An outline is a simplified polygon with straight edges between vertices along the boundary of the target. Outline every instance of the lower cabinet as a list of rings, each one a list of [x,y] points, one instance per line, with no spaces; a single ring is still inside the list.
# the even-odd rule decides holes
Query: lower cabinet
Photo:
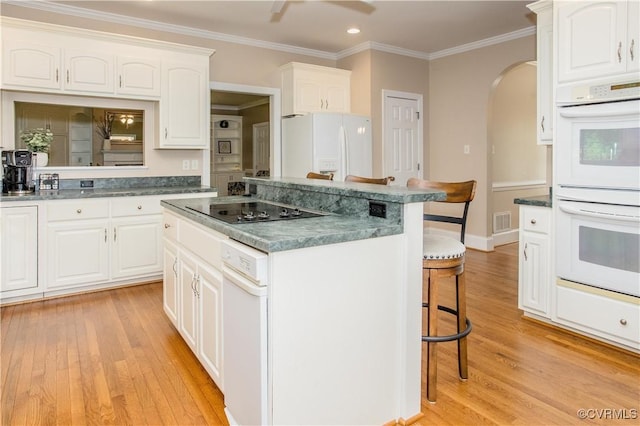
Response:
[[[16,207],[4,207],[0,208],[0,257],[0,292],[1,298],[25,295],[40,292],[38,276],[38,206],[18,206]]]
[[[163,218],[164,244],[164,270],[163,295],[164,311],[219,388],[223,390],[222,359],[222,282],[220,243],[226,236],[176,216],[165,211]]]
[[[146,277],[159,276],[162,271],[161,217],[159,200],[155,197],[140,197],[127,199],[85,199],[50,202],[47,206],[47,280],[46,289],[54,291],[100,283],[106,284],[127,279],[142,279]]]
[[[550,291],[553,281],[550,270],[551,261],[550,240],[549,235],[551,220],[551,209],[546,207],[528,206],[520,206],[519,253],[519,259],[518,302],[519,308],[528,313],[532,313],[546,318],[550,318]]]

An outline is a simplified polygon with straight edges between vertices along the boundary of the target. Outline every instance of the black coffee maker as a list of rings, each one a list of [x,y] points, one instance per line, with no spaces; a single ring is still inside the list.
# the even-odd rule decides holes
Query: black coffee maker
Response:
[[[27,150],[7,150],[2,152],[3,183],[2,192],[9,195],[22,195],[34,192],[35,186],[32,174],[32,153]]]

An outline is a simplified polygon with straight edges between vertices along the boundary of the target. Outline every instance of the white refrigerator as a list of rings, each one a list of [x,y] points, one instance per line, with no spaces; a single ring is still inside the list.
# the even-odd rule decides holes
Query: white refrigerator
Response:
[[[282,125],[282,177],[305,177],[307,173],[311,171],[319,173],[334,173],[334,181],[342,181],[349,174],[367,177],[372,176],[372,148],[371,123],[368,117],[350,114],[328,113],[314,113],[305,115],[283,118]]]

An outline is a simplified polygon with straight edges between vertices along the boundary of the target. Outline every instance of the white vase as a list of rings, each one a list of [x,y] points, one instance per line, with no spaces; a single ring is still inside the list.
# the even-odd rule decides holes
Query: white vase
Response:
[[[103,140],[103,150],[106,151],[112,150],[111,149],[111,140],[108,138]]]
[[[32,154],[36,155],[35,156],[35,163],[36,167],[44,167],[48,165],[48,153],[42,152],[36,152]]]

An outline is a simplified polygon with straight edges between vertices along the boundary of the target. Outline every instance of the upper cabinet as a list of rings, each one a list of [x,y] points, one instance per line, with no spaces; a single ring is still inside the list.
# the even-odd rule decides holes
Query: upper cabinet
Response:
[[[2,17],[2,65],[1,88],[10,90],[159,101],[159,121],[155,138],[155,147],[171,149],[206,149],[209,144],[209,57],[213,54],[213,50],[164,42]]]
[[[157,148],[176,149],[204,149],[209,146],[210,108],[209,104],[210,94],[208,85],[209,79],[209,56],[187,55],[174,55],[163,63],[160,108],[160,135],[157,139]]]
[[[282,116],[318,112],[333,112],[346,113],[350,112],[350,85],[351,71],[328,67],[292,62],[281,67],[282,79]]]
[[[638,0],[627,1],[592,1],[570,2],[554,2],[558,33],[557,57],[558,63],[558,83],[562,83],[636,72],[640,69],[638,57],[640,10]]]
[[[539,145],[548,145],[553,143],[553,115],[554,110],[553,99],[553,21],[552,17],[553,9],[551,0],[543,0],[526,6],[531,10],[536,13],[537,17],[537,133],[537,141]]]

